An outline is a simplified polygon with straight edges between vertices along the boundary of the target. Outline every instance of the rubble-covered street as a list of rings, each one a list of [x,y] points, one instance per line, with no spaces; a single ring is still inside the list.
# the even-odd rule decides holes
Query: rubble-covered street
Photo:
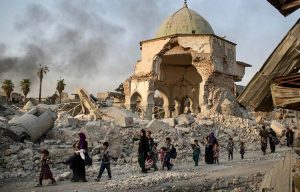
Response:
[[[275,154],[268,154],[263,157],[260,147],[259,126],[256,122],[257,118],[244,119],[239,117],[227,116],[215,113],[211,115],[199,115],[183,114],[176,118],[170,118],[158,120],[143,120],[139,118],[134,118],[133,127],[121,127],[115,124],[113,118],[104,120],[89,121],[89,115],[73,117],[64,112],[58,112],[54,127],[44,136],[34,143],[27,140],[23,142],[16,142],[6,136],[1,135],[1,191],[8,191],[30,191],[94,191],[129,190],[180,191],[211,191],[215,190],[236,191],[257,191],[266,173],[271,169],[275,162],[279,161],[289,149],[285,147],[278,148]],[[142,174],[137,162],[138,134],[141,129],[150,130],[155,141],[160,146],[165,146],[164,137],[170,137],[177,149],[178,153],[177,158],[173,160],[175,167],[170,171],[166,170]],[[68,166],[60,163],[68,158],[73,152],[72,146],[79,131],[85,132],[88,139],[90,154],[93,160],[93,165],[87,168],[87,175],[88,183],[73,183],[69,181],[72,172]],[[211,131],[215,132],[219,142],[221,151],[220,164],[206,165],[203,157],[199,167],[194,167],[192,157],[191,143],[196,139],[200,140],[202,155],[204,154],[204,138]],[[34,187],[37,182],[40,166],[39,162],[41,149],[49,149],[54,164],[51,169],[59,185],[46,187],[39,189]],[[104,140],[111,143],[111,155],[116,159],[112,161],[112,169],[113,179],[108,181],[106,176],[98,183],[94,181],[100,166],[99,157]],[[9,119],[14,118],[14,111],[2,107],[0,123],[2,127],[17,126],[9,123]],[[230,136],[235,141],[234,160],[228,162],[227,157],[226,144]],[[246,148],[245,160],[241,160],[239,152],[239,141],[244,141]],[[113,111],[118,114],[120,109],[116,107],[109,107],[102,111]],[[129,111],[123,111],[128,116],[136,116]],[[75,189],[80,185],[80,190]],[[281,142],[284,144],[284,137]]]

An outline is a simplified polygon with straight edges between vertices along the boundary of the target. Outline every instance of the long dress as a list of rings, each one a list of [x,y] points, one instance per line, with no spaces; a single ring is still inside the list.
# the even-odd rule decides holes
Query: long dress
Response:
[[[80,155],[75,154],[73,160],[73,176],[71,180],[72,181],[76,182],[81,181],[86,182],[85,170],[85,166],[84,161],[80,156]]]
[[[39,178],[42,179],[52,179],[53,177],[53,175],[51,171],[48,163],[48,159],[43,159],[42,162],[41,170]]]
[[[86,178],[85,166],[85,162],[81,157],[79,154],[74,154],[74,156],[72,160],[72,164],[73,176],[71,180],[72,181],[76,182],[81,181],[85,182],[87,181]],[[85,147],[87,151],[87,142],[85,142]]]
[[[214,162],[214,157],[213,146],[218,143],[216,138],[212,135],[208,137],[208,144],[206,145],[205,154],[205,159],[207,164],[213,164]]]

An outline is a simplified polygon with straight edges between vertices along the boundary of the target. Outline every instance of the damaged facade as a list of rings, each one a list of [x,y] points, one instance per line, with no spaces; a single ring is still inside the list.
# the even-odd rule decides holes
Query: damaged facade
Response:
[[[186,111],[197,113],[210,110],[222,111],[221,104],[224,98],[228,96],[235,99],[233,95],[235,89],[234,82],[241,81],[245,72],[245,68],[251,65],[236,61],[236,44],[215,35],[211,26],[204,18],[194,11],[188,8],[186,2],[183,7],[166,20],[160,27],[154,39],[147,40],[140,43],[141,48],[141,58],[135,66],[134,74],[124,82],[125,102],[126,108],[138,112],[143,117],[147,119],[151,119],[155,102],[155,98],[158,93],[164,102],[160,105],[163,109],[165,118],[179,115]]]

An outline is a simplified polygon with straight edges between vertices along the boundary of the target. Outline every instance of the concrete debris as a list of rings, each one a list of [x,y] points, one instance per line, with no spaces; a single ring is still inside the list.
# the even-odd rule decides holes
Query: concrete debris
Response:
[[[139,118],[136,114],[132,113],[132,112],[122,108],[114,107],[109,107],[101,111],[107,116],[113,118],[116,124],[122,127],[129,127],[133,126],[133,122],[134,124],[133,118]]]
[[[195,121],[194,117],[190,114],[182,114],[176,118],[177,122],[179,126],[184,125],[188,126],[189,125],[190,125],[195,122]]]
[[[53,127],[56,117],[56,113],[50,110],[52,108],[50,107],[42,106],[38,106],[33,108],[29,111],[23,115],[14,119],[8,122],[12,125],[16,125],[20,126],[20,129],[24,132],[30,137],[32,141],[36,141],[42,136],[51,128]],[[15,131],[12,128],[11,131]]]
[[[219,90],[219,91],[221,94],[219,98],[218,105],[215,105],[214,110],[224,115],[228,115],[240,117],[244,118],[248,118],[248,115],[246,111],[240,107],[237,101],[236,102],[236,98],[231,91],[223,91]]]
[[[68,125],[73,126],[77,126],[79,122],[78,118],[70,117],[67,118],[68,124]]]
[[[197,116],[192,114],[185,114],[180,116],[176,119],[172,118],[148,120],[143,120],[133,115],[129,112],[114,108],[109,107],[102,110],[102,120],[91,121],[88,117],[90,114],[73,117],[62,111],[58,113],[53,128],[46,132],[46,135],[40,139],[41,143],[33,143],[27,140],[23,143],[13,141],[3,133],[3,129],[1,129],[0,147],[0,179],[20,177],[35,177],[39,169],[40,149],[49,149],[51,158],[55,162],[60,162],[66,160],[73,152],[72,145],[78,136],[78,132],[85,132],[89,146],[89,153],[95,164],[87,169],[87,175],[91,177],[95,176],[100,168],[97,162],[103,149],[102,143],[108,141],[111,154],[113,158],[112,163],[112,170],[115,175],[126,174],[126,179],[122,180],[114,180],[103,185],[104,188],[120,190],[137,189],[141,187],[150,187],[168,181],[184,180],[196,177],[201,177],[203,173],[198,171],[186,172],[177,171],[171,172],[156,172],[154,176],[145,176],[137,178],[136,174],[138,171],[138,161],[137,154],[138,148],[140,129],[144,129],[152,131],[152,136],[157,143],[159,148],[165,145],[165,138],[170,137],[174,145],[177,149],[177,158],[172,160],[176,167],[181,165],[188,166],[187,163],[192,163],[192,157],[191,145],[195,138],[199,140],[202,152],[204,153],[204,137],[213,131],[218,139],[220,146],[221,154],[226,154],[226,149],[228,138],[232,137],[235,143],[235,152],[239,151],[239,142],[244,140],[247,153],[254,151],[260,150],[260,138],[258,134],[260,126],[256,124],[255,118],[248,119],[232,116],[226,116],[216,113],[207,115],[199,114]],[[220,180],[216,183],[210,182],[201,182],[200,188],[204,190],[221,190],[225,188],[232,190],[241,184],[246,185],[247,181],[251,183],[262,178],[263,174],[258,177],[254,176],[249,176],[249,178],[231,178],[228,180]],[[53,168],[53,174],[58,181],[66,180],[70,178],[70,171],[66,165],[60,164],[56,164]],[[114,113],[117,114],[128,115],[132,115],[133,122],[131,126],[124,128],[117,124],[114,118],[109,116]],[[9,118],[3,116],[0,121],[0,127],[5,127],[8,129],[22,130],[23,125],[7,123]],[[39,113],[39,105],[25,114]],[[246,159],[244,163],[251,162],[251,159]],[[185,189],[175,186],[179,191]],[[250,186],[251,189],[255,190],[258,188]],[[52,110],[46,108],[45,113]],[[23,116],[21,116],[13,119],[15,121]],[[21,131],[17,137],[25,133]],[[162,188],[170,188],[166,186]],[[171,185],[170,189],[174,189]]]
[[[65,172],[59,175],[54,179],[57,181],[63,181],[71,178],[71,172]]]
[[[202,126],[203,125],[208,126],[212,126],[214,123],[214,121],[209,119],[205,120],[207,119],[200,119],[197,123]]]
[[[120,129],[112,122],[110,125],[108,130],[105,136],[104,141],[105,141],[109,142],[110,146],[110,155],[114,158],[119,158],[121,156],[123,148],[123,143],[119,141],[122,141],[122,136],[120,132]]]
[[[162,119],[162,122],[169,124],[170,127],[175,127],[176,122],[174,118],[165,118],[167,119]]]
[[[80,101],[82,106],[82,110],[84,114],[89,114],[91,115],[93,120],[100,119],[101,119],[102,115],[95,101],[89,95],[84,89],[77,89],[77,92],[80,98]]]
[[[170,126],[166,123],[162,121],[155,119],[154,119],[150,121],[146,127],[149,130],[153,132],[157,132],[163,129],[168,129],[169,127]]]
[[[185,127],[175,126],[175,128],[176,130],[181,131],[185,133],[189,133],[190,131],[190,129]]]
[[[24,111],[28,111],[32,109],[34,107],[33,103],[29,100],[25,105],[23,108]]]

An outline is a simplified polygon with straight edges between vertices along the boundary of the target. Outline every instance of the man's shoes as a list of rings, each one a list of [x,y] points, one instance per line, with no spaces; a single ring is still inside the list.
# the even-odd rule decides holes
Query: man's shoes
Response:
[[[94,181],[99,182],[100,180],[100,178],[96,178],[95,180],[94,178]]]

